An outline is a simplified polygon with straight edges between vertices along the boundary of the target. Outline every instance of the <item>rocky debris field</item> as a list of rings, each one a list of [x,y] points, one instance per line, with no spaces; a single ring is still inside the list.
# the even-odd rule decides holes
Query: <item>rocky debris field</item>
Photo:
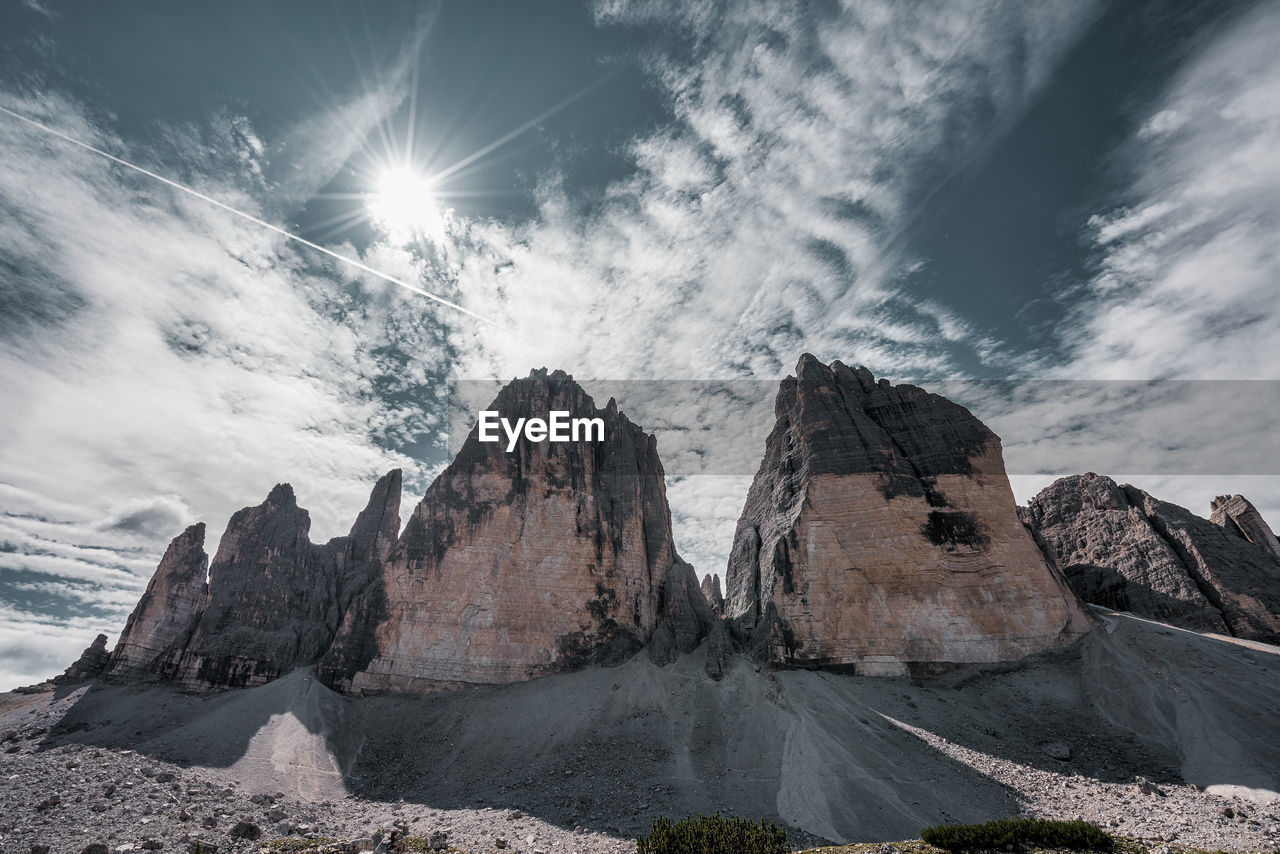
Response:
[[[187,852],[392,851],[394,842],[409,841],[408,850],[503,854],[608,854],[635,851],[633,833],[598,831],[554,824],[520,810],[501,807],[438,809],[419,803],[341,796],[319,802],[257,790],[236,780],[226,768],[183,768],[130,751],[74,743],[56,744],[51,735],[75,696],[3,695],[0,753],[0,850],[22,854],[69,854],[161,850]],[[1126,850],[1179,854],[1200,849],[1272,852],[1280,845],[1280,805],[1260,806],[1242,796],[1223,796],[1161,777],[1161,782],[1104,782],[1080,771],[1086,765],[1124,764],[1133,748],[1103,746],[1079,730],[1064,734],[1071,742],[1045,742],[1038,762],[1018,762],[960,744],[900,721],[894,724],[957,762],[979,771],[1008,788],[1011,807],[1025,813],[1058,818],[1084,818],[1134,842]],[[920,843],[878,843],[829,849],[847,854],[933,851]],[[902,697],[902,712],[947,701],[935,691]],[[792,834],[795,848],[807,848],[821,841],[803,834]],[[610,807],[630,816],[634,792]],[[1006,734],[993,730],[985,734],[994,748]]]
[[[1099,826],[1109,833],[1146,843],[1152,850],[1172,850],[1160,844],[1176,842],[1192,848],[1256,850],[1270,852],[1280,849],[1280,803],[1259,804],[1240,795],[1226,796],[1207,792],[1196,786],[1167,780],[1157,783],[1140,778],[1135,782],[1107,782],[1082,772],[1076,751],[1065,742],[1049,742],[1040,747],[1045,756],[1063,764],[1059,770],[1045,770],[955,744],[928,732],[904,725],[922,740],[956,760],[1001,782],[1015,792],[1023,814],[1062,820],[1084,820]],[[1088,746],[1093,759],[1120,752],[1094,743]],[[1080,739],[1089,739],[1086,733],[1075,733]]]
[[[419,804],[371,801],[350,797],[311,804],[276,793],[252,793],[216,769],[186,769],[129,752],[71,744],[42,750],[49,722],[37,704],[23,728],[4,732],[0,766],[5,782],[0,799],[0,850],[17,854],[95,854],[138,851],[221,852],[343,852],[438,851],[495,854],[616,854],[635,851],[634,839],[558,826],[513,809],[434,809]],[[1191,786],[1164,784],[1105,784],[1074,774],[1045,772],[980,755],[922,733],[916,733],[958,760],[983,769],[1020,792],[1030,813],[1099,820],[1099,788],[1106,789],[1108,803],[1126,805],[1123,817],[1098,823],[1127,839],[1122,851],[1182,854],[1225,846],[1235,850],[1271,851],[1275,848],[1280,816],[1241,798],[1213,797]],[[820,849],[826,854],[927,854],[938,850],[918,842],[863,844]]]
[[[132,753],[77,744],[41,749],[48,722],[44,715],[34,715],[22,730],[0,733],[6,739],[0,747],[0,772],[5,782],[0,794],[0,851],[15,853],[78,854],[82,852],[173,851],[233,852],[325,848],[349,852],[371,851],[396,836],[408,836],[435,850],[513,854],[614,854],[634,851],[634,841],[594,832],[556,826],[513,809],[432,809],[419,804],[368,801],[352,797],[309,804],[277,793],[253,793],[217,769],[186,769]]]
[[[196,696],[164,687],[92,682],[0,696],[0,851],[41,854],[161,850],[245,851],[357,850],[446,850],[470,854],[631,852],[653,819],[713,813],[767,819],[787,827],[793,850],[858,839],[880,846],[846,851],[911,851],[898,842],[928,825],[1022,815],[1085,820],[1134,841],[1132,851],[1275,852],[1280,846],[1275,699],[1280,657],[1271,647],[1211,637],[1106,612],[1099,627],[1070,652],[927,679],[854,677],[815,671],[768,671],[736,656],[721,679],[711,680],[697,654],[659,668],[640,655],[625,664],[510,685],[416,697],[341,697],[302,670],[258,688]]]

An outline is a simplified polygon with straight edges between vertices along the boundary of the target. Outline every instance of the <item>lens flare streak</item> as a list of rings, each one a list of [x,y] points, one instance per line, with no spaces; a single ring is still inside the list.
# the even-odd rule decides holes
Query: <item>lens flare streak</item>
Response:
[[[75,146],[100,156],[182,192],[202,200],[240,218],[321,253],[371,275],[398,286],[488,325],[500,326],[496,321],[481,315],[414,285],[371,267],[358,260],[334,251],[226,204],[218,200],[79,140],[44,124],[0,106],[0,112]]]

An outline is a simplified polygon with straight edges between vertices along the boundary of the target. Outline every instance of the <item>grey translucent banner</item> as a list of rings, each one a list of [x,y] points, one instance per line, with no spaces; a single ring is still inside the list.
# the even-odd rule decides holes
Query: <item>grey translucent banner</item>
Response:
[[[1280,438],[1275,423],[1280,414],[1280,380],[1166,380],[1146,381],[1004,380],[1000,381],[947,381],[922,384],[926,389],[965,406],[1002,438],[1007,473],[1057,475],[1083,472],[1184,475],[1263,475],[1280,473]],[[778,382],[751,380],[647,380],[603,381],[578,379],[601,409],[612,396],[629,419],[657,436],[659,453],[667,475],[753,475],[758,467],[768,433],[772,429]],[[456,454],[503,383],[465,380],[449,384],[449,453]]]

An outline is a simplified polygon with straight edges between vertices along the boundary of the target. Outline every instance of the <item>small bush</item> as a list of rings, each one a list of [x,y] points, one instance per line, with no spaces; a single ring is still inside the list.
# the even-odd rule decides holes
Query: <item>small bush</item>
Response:
[[[653,820],[650,832],[637,840],[637,854],[789,854],[785,831],[770,822],[754,822],[740,818],[723,818],[718,811],[713,816],[684,819],[674,823],[664,817]]]
[[[1006,819],[971,825],[942,825],[925,829],[921,835],[923,841],[951,852],[958,852],[1002,848],[1007,845],[1035,844],[1091,852],[1111,852],[1114,848],[1114,839],[1094,825],[1081,821],[1060,821],[1044,819],[1019,818]]]

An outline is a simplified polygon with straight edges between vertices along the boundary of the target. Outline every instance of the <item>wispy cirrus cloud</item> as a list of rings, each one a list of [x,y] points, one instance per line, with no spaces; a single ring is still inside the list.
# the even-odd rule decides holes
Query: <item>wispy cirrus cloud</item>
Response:
[[[1067,369],[1071,375],[1110,378],[1274,379],[1280,376],[1280,305],[1275,298],[1280,275],[1280,157],[1280,58],[1274,47],[1280,28],[1280,7],[1264,3],[1211,43],[1177,75],[1120,154],[1132,177],[1120,203],[1091,217],[1089,234],[1098,255],[1096,276],[1068,296],[1078,301],[1060,333],[1072,358]]]
[[[375,477],[394,465],[405,468],[412,488],[424,488],[433,466],[441,366],[449,350],[435,310],[381,282],[367,281],[253,227],[14,121],[0,122],[0,269],[4,310],[0,326],[0,390],[8,415],[0,450],[5,515],[0,520],[0,570],[8,603],[28,602],[40,621],[117,631],[169,538],[195,519],[208,521],[210,552],[232,511],[260,500],[276,481],[290,480],[313,517],[317,541],[345,532]],[[204,192],[257,216],[267,215],[256,201],[268,163],[264,146],[243,118],[222,114],[199,137],[217,140],[216,154],[195,143],[183,177]],[[58,95],[5,93],[1,104],[103,148],[125,153],[129,147],[74,102]],[[183,160],[184,133],[161,135],[155,146],[177,145],[167,156]],[[63,637],[58,648],[78,652],[90,638]]]
[[[475,223],[465,236],[473,250],[456,275],[467,305],[485,314],[499,314],[538,337],[537,347],[517,340],[487,339],[471,348],[474,370],[509,375],[532,361],[602,377],[780,377],[803,349],[919,376],[955,370],[958,353],[981,359],[997,346],[946,305],[912,296],[901,286],[915,264],[898,239],[934,186],[973,157],[1026,108],[1056,62],[1091,18],[1089,3],[873,4],[818,9],[808,4],[654,3],[598,3],[597,16],[602,26],[661,26],[669,38],[648,54],[649,71],[667,95],[676,120],[633,142],[634,175],[610,186],[594,204],[571,199],[552,174],[541,186],[537,219],[514,228]]]
[[[459,222],[450,266],[440,268],[469,309],[503,319],[530,340],[490,335],[459,342],[462,375],[512,377],[540,364],[599,379],[781,378],[804,351],[909,377],[962,373],[962,365],[999,363],[999,345],[954,307],[912,293],[904,284],[919,265],[901,239],[935,186],[977,156],[1028,108],[1055,65],[1093,18],[1089,3],[877,4],[818,8],[811,4],[599,3],[595,6],[598,23],[607,27],[648,27],[663,33],[645,55],[649,74],[667,97],[674,120],[631,142],[634,172],[590,200],[573,197],[558,174],[547,173],[536,191],[537,216],[524,223]],[[725,559],[746,481],[709,473],[673,479],[669,493],[682,551],[701,571],[719,571]],[[645,420],[646,401],[629,399],[625,405],[645,426],[658,426],[660,453],[684,453],[688,438]],[[754,423],[744,405],[716,415],[727,425]],[[758,458],[768,426],[743,436],[741,446]]]
[[[1274,433],[1274,384],[1229,381],[1280,379],[1280,305],[1275,298],[1280,277],[1280,157],[1280,57],[1275,50],[1280,11],[1274,4],[1260,4],[1207,44],[1174,77],[1138,123],[1138,130],[1116,153],[1117,164],[1130,176],[1120,198],[1090,218],[1086,236],[1095,251],[1095,275],[1059,295],[1072,306],[1056,337],[1061,349],[1045,362],[1057,363],[1046,375],[1072,378],[1141,380],[1159,378],[1208,380],[1197,393],[1202,405],[1169,404],[1169,394],[1179,383],[1154,384],[1144,392],[1131,382],[1118,385],[1130,392],[1123,401],[1080,411],[1093,417],[1077,427],[1079,470],[1096,469],[1207,516],[1212,496],[1241,491],[1271,520],[1280,519],[1280,481],[1268,468],[1267,438]],[[1013,478],[1016,495],[1026,500],[1053,477],[1025,474]],[[1084,464],[1095,436],[1105,442],[1104,463]],[[1052,415],[1049,410],[1031,408],[1017,416],[1024,421]],[[1034,441],[1015,453],[1035,454]]]

